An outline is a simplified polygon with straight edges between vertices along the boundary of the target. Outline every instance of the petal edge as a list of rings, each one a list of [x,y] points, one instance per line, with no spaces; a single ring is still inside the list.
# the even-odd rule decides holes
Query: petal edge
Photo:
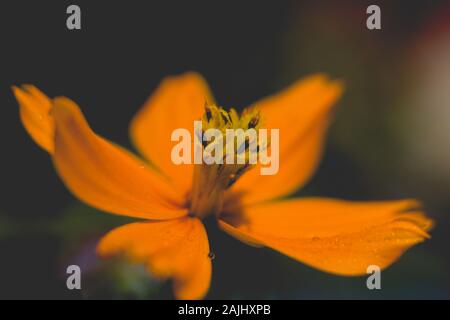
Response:
[[[225,231],[232,229],[232,234],[238,234],[254,242],[274,249],[294,259],[325,272],[347,276],[365,275],[368,265],[377,265],[382,269],[387,267],[393,263],[410,247],[429,238],[428,231],[433,227],[433,221],[417,208],[419,202],[412,200],[369,202],[351,202],[339,200],[312,198],[290,200],[252,206],[243,209],[243,212],[226,215],[220,224],[227,224]]]

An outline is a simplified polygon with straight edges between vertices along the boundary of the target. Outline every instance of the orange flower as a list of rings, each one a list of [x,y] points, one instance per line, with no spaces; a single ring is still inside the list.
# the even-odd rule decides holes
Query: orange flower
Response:
[[[280,93],[255,103],[264,118],[264,128],[278,128],[280,132],[280,167],[277,175],[260,175],[257,169],[245,170],[225,164],[226,170],[215,170],[207,165],[175,165],[171,160],[171,132],[178,127],[192,130],[193,121],[203,117],[205,101],[212,105],[214,101],[205,81],[197,73],[188,73],[165,79],[160,86],[132,121],[130,129],[131,138],[150,166],[119,146],[95,134],[88,125],[78,106],[68,98],[60,97],[50,99],[33,86],[14,87],[13,91],[19,103],[22,123],[35,142],[49,153],[57,171],[65,184],[75,196],[92,206],[104,211],[147,220],[126,225],[113,230],[102,239],[98,247],[99,255],[106,256],[123,253],[133,261],[145,263],[152,275],[163,278],[172,278],[176,297],[182,299],[203,298],[209,289],[212,267],[209,252],[208,238],[201,219],[206,213],[216,214],[220,228],[250,245],[270,247],[308,265],[327,272],[345,276],[364,275],[369,264],[385,268],[397,260],[405,250],[429,237],[428,232],[433,222],[425,216],[419,203],[414,200],[367,202],[353,202],[321,198],[281,199],[305,184],[317,167],[323,147],[323,142],[331,116],[332,106],[342,93],[342,83],[328,80],[324,75],[315,75],[299,81]]]

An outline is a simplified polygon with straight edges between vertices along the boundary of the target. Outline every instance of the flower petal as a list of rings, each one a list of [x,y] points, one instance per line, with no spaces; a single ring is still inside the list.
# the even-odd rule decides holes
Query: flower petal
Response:
[[[254,106],[260,109],[262,114],[265,128],[280,130],[279,151],[279,170],[277,174],[261,176],[260,171],[260,164],[242,176],[233,187],[230,193],[232,197],[239,196],[241,203],[248,204],[276,198],[293,192],[305,183],[313,173],[319,162],[323,146],[323,141],[329,124],[331,108],[343,91],[343,86],[339,81],[330,82],[324,75],[314,75],[295,83],[284,91],[255,103]],[[255,185],[266,187],[255,188]]]
[[[130,134],[135,145],[144,156],[185,191],[188,192],[192,186],[193,170],[193,165],[184,164],[176,165],[171,161],[171,151],[176,142],[171,142],[171,135],[174,129],[183,128],[189,130],[193,140],[193,122],[200,119],[204,112],[204,108],[205,102],[213,103],[213,98],[205,80],[197,73],[190,72],[182,75],[165,78],[157,89],[143,107],[136,115],[132,121],[130,127]]]
[[[131,260],[141,263],[146,263],[150,272],[156,276],[163,278],[173,278],[174,289],[176,297],[180,299],[199,299],[205,296],[209,288],[211,276],[211,261],[208,256],[209,252],[209,247],[207,235],[203,225],[197,218],[186,217],[181,219],[159,222],[146,222],[129,224],[113,230],[102,239],[98,247],[98,252],[102,257],[123,253]]]
[[[47,96],[34,86],[30,85],[23,85],[22,88],[12,87],[13,92],[19,104],[21,121],[27,131],[32,138],[38,145],[49,153],[53,153],[53,137],[54,127],[53,120],[50,114],[50,111],[52,102]]]
[[[420,211],[418,202],[411,200],[368,202],[354,202],[317,198],[289,200],[245,207],[242,212],[225,214],[220,222],[221,227],[230,234],[247,242],[268,246],[297,260],[323,271],[346,276],[366,274],[366,270],[369,265],[376,265],[383,269],[396,261],[407,249],[429,237],[427,232],[432,226],[432,222]]]
[[[182,208],[184,204],[184,198],[180,195],[176,194],[163,178],[159,176],[137,159],[127,152],[97,135],[91,130],[77,105],[69,99],[64,97],[54,98],[54,105],[51,112],[55,123],[55,131],[53,160],[57,171],[68,188],[81,200],[104,211],[140,218],[162,220],[175,218],[187,215],[187,210]]]

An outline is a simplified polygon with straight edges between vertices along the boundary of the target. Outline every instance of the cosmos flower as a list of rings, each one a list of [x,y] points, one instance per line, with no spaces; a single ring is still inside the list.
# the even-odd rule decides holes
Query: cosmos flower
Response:
[[[99,242],[98,251],[101,256],[123,254],[132,261],[144,264],[155,277],[172,279],[175,296],[180,299],[202,299],[209,289],[212,269],[208,239],[202,220],[206,215],[215,215],[219,225],[224,231],[250,245],[269,247],[310,266],[329,273],[346,276],[364,275],[369,265],[376,265],[383,269],[397,260],[407,249],[429,237],[428,232],[433,222],[425,216],[419,202],[414,200],[356,202],[322,198],[285,198],[306,183],[318,165],[333,105],[342,93],[342,84],[323,75],[314,75],[298,81],[285,90],[255,103],[251,109],[240,114],[217,107],[205,81],[197,73],[188,73],[166,78],[133,119],[130,128],[131,139],[145,160],[140,159],[121,147],[99,136],[92,131],[79,108],[73,101],[65,97],[49,98],[33,86],[12,87],[20,108],[20,114],[23,125],[35,142],[49,153],[59,175],[69,190],[82,201],[103,211],[140,219],[111,231]],[[260,127],[279,129],[279,172],[274,175],[261,175],[257,165],[191,164],[175,165],[171,160],[171,133],[178,128],[192,129],[193,121],[200,119],[207,127],[238,128]]]

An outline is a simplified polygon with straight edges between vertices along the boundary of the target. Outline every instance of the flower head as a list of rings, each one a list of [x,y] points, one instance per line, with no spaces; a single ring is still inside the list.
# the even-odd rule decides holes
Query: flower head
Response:
[[[66,97],[49,98],[33,86],[12,87],[19,104],[22,123],[35,142],[50,154],[56,170],[70,191],[81,200],[100,210],[146,220],[122,226],[109,232],[98,244],[99,255],[107,256],[123,253],[131,260],[145,264],[150,272],[157,277],[173,279],[175,297],[183,299],[203,298],[209,289],[212,268],[207,234],[200,219],[214,213],[222,230],[247,243],[256,246],[267,246],[299,261],[326,272],[348,276],[365,274],[369,264],[384,268],[396,261],[407,249],[429,237],[427,232],[432,226],[432,221],[424,215],[419,202],[411,200],[358,202],[319,198],[294,198],[286,200],[282,198],[304,185],[313,173],[319,161],[333,105],[342,93],[342,84],[321,75],[315,75],[299,81],[280,93],[261,100],[240,114],[233,109],[227,111],[217,106],[203,78],[194,72],[166,78],[130,123],[131,139],[146,161],[142,160],[93,132],[76,104]],[[256,168],[261,164],[174,164],[171,160],[171,133],[178,128],[191,128],[194,120],[202,120],[203,129],[252,129],[271,128],[280,130],[280,171],[274,175],[261,175]],[[246,140],[242,143],[232,139],[232,152],[224,147],[223,157],[242,155],[247,158],[268,145],[251,148]],[[215,142],[202,142],[201,147],[206,149]]]

